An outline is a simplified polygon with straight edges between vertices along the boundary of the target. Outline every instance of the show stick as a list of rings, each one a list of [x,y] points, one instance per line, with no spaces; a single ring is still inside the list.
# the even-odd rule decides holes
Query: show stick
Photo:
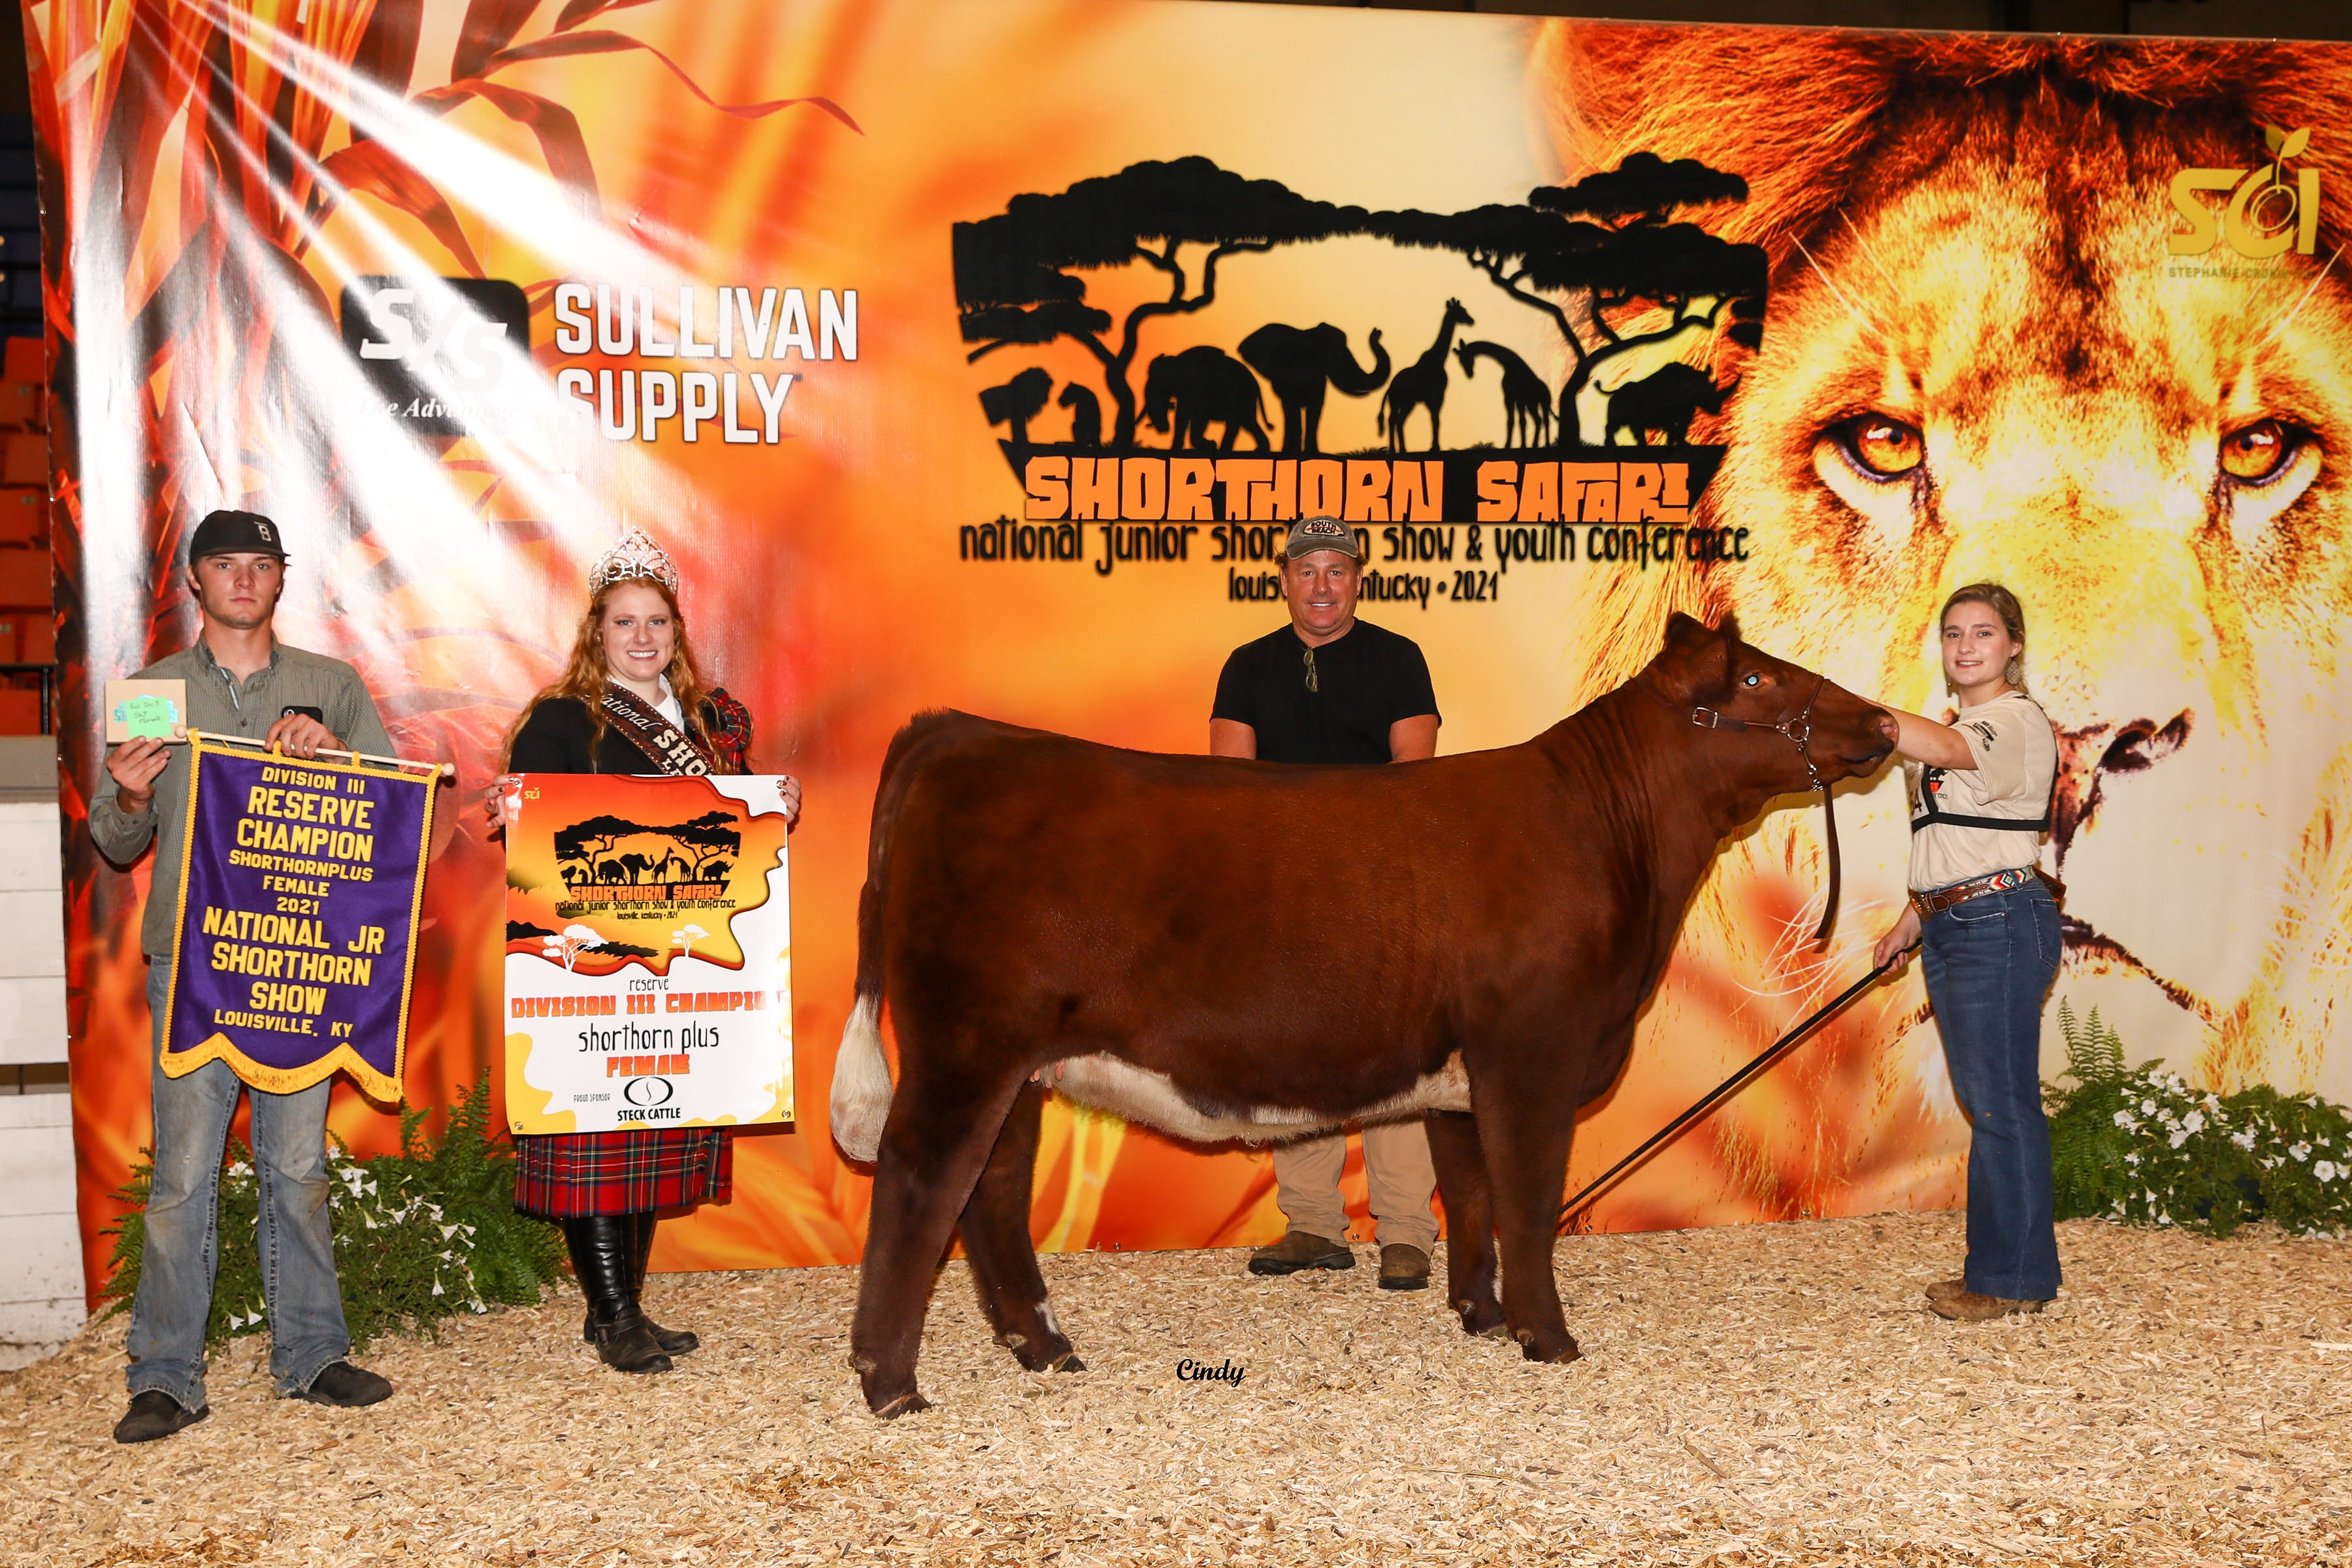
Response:
[[[328,748],[317,748],[314,756],[338,758],[412,771],[428,771],[453,781],[457,775],[454,764]],[[296,762],[306,760],[284,752],[281,747],[247,737],[185,730],[185,738],[214,745],[231,745],[266,751]]]
[[[1877,966],[1808,1017],[1569,1201],[1562,1208],[1559,1229],[1563,1232],[1608,1188],[1687,1128],[1759,1076],[1886,973],[1901,955]]]

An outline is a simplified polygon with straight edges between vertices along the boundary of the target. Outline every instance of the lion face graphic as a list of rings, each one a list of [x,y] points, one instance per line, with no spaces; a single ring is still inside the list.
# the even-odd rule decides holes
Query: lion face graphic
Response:
[[[2320,163],[2352,84],[2352,50],[1793,33],[1738,37],[1583,25],[1549,35],[1565,142],[1596,166],[1637,146],[1750,174],[1751,203],[1719,230],[1768,245],[1775,263],[1765,339],[1712,436],[1729,449],[1706,502],[1717,519],[1763,526],[1775,544],[1698,584],[1612,593],[1612,612],[1630,631],[1672,606],[1735,610],[1751,639],[1891,702],[1940,717],[1949,707],[1934,662],[1934,616],[1951,588],[1987,577],[2014,588],[2028,611],[2027,681],[2058,729],[2061,760],[2053,843],[2066,891],[2068,963],[2055,993],[2101,1005],[2139,1058],[2158,1053],[2222,1089],[2259,1080],[2352,1099],[2352,1050],[2336,1045],[2352,994],[2352,727],[2337,643],[2352,598],[2346,474],[2352,458],[2352,283],[2338,255],[2352,172]],[[2315,255],[2176,267],[2168,184],[2181,167],[2249,168],[2264,159],[2263,124],[2317,127],[2311,159],[2327,183]],[[1717,952],[1756,951],[1734,928],[1769,917],[1719,884],[1782,868],[1792,830],[1770,825],[1733,853],[1696,916]],[[1900,895],[1900,784],[1882,779],[1849,843],[1878,866],[1875,934]]]

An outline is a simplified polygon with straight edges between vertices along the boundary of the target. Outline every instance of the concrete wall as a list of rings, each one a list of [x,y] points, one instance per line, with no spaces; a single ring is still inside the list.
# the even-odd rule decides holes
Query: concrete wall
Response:
[[[0,739],[0,1369],[19,1365],[52,1351],[78,1331],[85,1318],[67,1067],[63,922],[55,747],[47,738]]]

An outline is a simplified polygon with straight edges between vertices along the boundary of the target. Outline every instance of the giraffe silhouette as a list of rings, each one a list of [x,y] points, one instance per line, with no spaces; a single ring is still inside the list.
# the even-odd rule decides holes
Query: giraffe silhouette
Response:
[[[1500,368],[1507,424],[1506,447],[1540,447],[1549,444],[1553,418],[1551,391],[1544,380],[1510,349],[1490,341],[1465,342],[1455,352],[1465,379],[1474,379],[1476,362],[1481,358],[1493,359]]]
[[[1101,447],[1102,425],[1100,403],[1091,389],[1075,381],[1066,384],[1057,400],[1059,405],[1071,410],[1072,423],[1070,440],[1072,445],[1083,449],[1097,449]]]
[[[1375,428],[1384,428],[1392,452],[1405,450],[1404,421],[1414,407],[1426,407],[1433,429],[1428,451],[1441,450],[1439,423],[1447,381],[1446,360],[1456,328],[1475,325],[1474,320],[1457,299],[1449,300],[1435,342],[1416,362],[1395,374],[1383,398]]]

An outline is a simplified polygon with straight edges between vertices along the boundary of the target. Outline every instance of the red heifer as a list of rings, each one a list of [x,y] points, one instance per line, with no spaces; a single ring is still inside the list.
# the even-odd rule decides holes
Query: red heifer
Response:
[[[1675,616],[1660,655],[1635,679],[1521,746],[1388,766],[1315,767],[1139,753],[950,713],[921,716],[898,735],[882,767],[860,910],[857,990],[832,1091],[832,1131],[845,1153],[878,1162],[851,1356],[871,1409],[885,1417],[924,1407],[914,1369],[935,1268],[958,1222],[996,1336],[1031,1370],[1079,1366],[1048,1302],[1027,1228],[1043,1094],[1029,1075],[1053,1062],[1070,1097],[1193,1142],[1288,1138],[1352,1120],[1424,1114],[1447,1217],[1449,1297],[1471,1333],[1510,1333],[1531,1360],[1575,1359],[1549,1265],[1575,1112],[1605,1091],[1625,1064],[1637,1013],[1666,964],[1688,900],[1724,837],[1780,795],[1873,771],[1890,752],[1895,726],[1884,711],[1718,629]],[[887,999],[901,1053],[894,1095],[877,1026]]]

